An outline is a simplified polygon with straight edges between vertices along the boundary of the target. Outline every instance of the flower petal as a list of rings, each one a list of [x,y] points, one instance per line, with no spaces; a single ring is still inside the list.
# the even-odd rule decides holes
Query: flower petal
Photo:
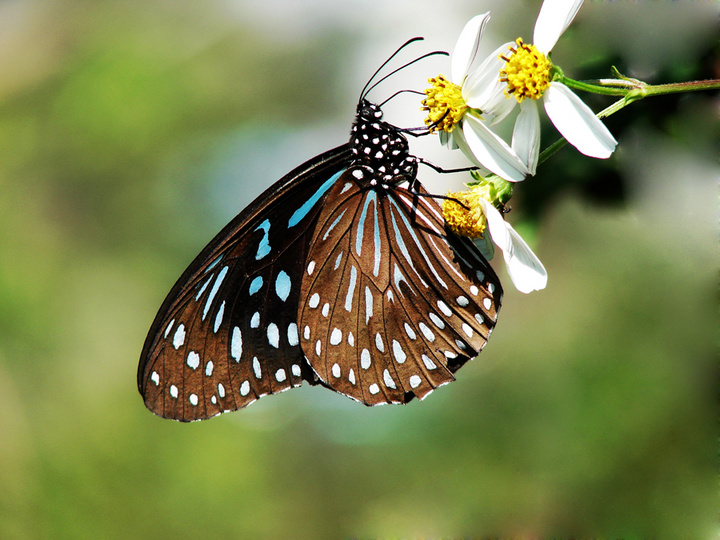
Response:
[[[478,50],[483,31],[490,18],[490,11],[473,17],[465,26],[459,36],[451,57],[451,81],[461,86],[466,76],[470,71],[472,65],[477,59]]]
[[[465,155],[477,164],[510,181],[521,181],[529,172],[526,166],[509,146],[480,120],[471,115],[465,115],[462,124],[462,137],[459,132],[453,139]]]
[[[571,23],[582,5],[584,0],[545,0],[542,6],[536,22],[534,30],[533,43],[541,52],[546,53],[550,52],[559,38]]]
[[[448,148],[448,149],[453,150],[457,149],[459,147],[455,141],[453,134],[458,132],[461,130],[457,129],[452,132],[440,131],[439,134],[440,143]]]
[[[617,142],[609,131],[588,106],[568,88],[563,84],[553,81],[543,95],[545,110],[558,131],[574,146],[582,153],[591,157],[604,159],[609,157],[615,149]]]
[[[520,105],[520,112],[516,120],[514,127],[511,146],[520,158],[526,163],[531,175],[535,174],[537,166],[540,146],[540,121],[537,100],[525,99]]]
[[[543,265],[527,244],[514,229],[510,224],[506,222],[499,211],[488,201],[482,200],[480,202],[483,207],[491,237],[496,244],[502,249],[508,273],[515,286],[519,291],[527,294],[535,290],[545,289],[547,282],[547,272]]]
[[[499,58],[500,54],[508,53],[508,47],[514,45],[514,42],[509,42],[499,47],[489,55],[474,69],[467,73],[467,77],[462,86],[462,92],[463,98],[470,107],[480,109],[485,113],[489,108],[489,103],[497,99],[496,95],[499,93],[504,99],[503,90],[506,86],[506,83],[500,83],[500,70],[505,66],[505,61]]]

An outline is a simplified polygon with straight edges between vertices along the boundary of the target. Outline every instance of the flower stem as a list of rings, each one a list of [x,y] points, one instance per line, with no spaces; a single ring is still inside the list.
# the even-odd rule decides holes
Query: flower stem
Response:
[[[608,117],[635,101],[642,99],[646,97],[693,91],[720,89],[720,79],[714,79],[655,85],[651,85],[639,80],[623,76],[613,67],[613,71],[617,78],[613,79],[601,79],[594,83],[570,79],[562,75],[558,78],[559,82],[573,89],[606,95],[621,96],[619,100],[596,115],[600,119]],[[568,142],[562,137],[542,151],[538,159],[538,164],[543,162],[560,149]]]
[[[615,70],[614,72],[618,78],[612,79],[600,79],[595,82],[583,81],[578,81],[562,76],[560,82],[573,89],[605,95],[620,95],[632,101],[646,97],[693,91],[720,89],[720,79],[714,79],[655,85],[650,85],[637,79],[625,77]]]

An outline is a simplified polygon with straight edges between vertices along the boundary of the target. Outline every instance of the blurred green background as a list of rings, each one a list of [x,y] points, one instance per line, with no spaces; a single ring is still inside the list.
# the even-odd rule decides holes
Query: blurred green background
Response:
[[[483,52],[520,35],[530,42],[539,0],[490,2],[405,0],[253,2],[239,0],[103,2],[4,0],[0,7],[0,538],[381,537],[539,537],[710,538],[717,536],[717,94],[703,93],[646,100],[624,110],[606,122],[621,143],[610,161],[590,160],[567,147],[517,189],[510,218],[527,237],[550,272],[547,290],[526,296],[515,292],[497,260],[507,290],[499,325],[481,357],[460,370],[458,381],[409,406],[368,409],[324,389],[306,387],[265,399],[242,411],[192,425],[163,420],[146,411],[136,388],[137,360],[148,328],[166,293],[191,259],[218,230],[266,187],[299,163],[346,140],[360,89],[377,66],[406,38],[423,34],[428,40],[407,53],[411,57],[434,48],[452,49],[459,30],[473,14],[493,10]],[[658,83],[717,76],[717,2],[588,2],[554,51],[554,60],[575,78],[608,77],[611,64],[631,76]],[[425,79],[449,68],[446,59],[434,58],[381,85],[370,97],[380,102],[400,88],[423,89]],[[388,103],[386,118],[400,126],[421,125],[420,105],[407,95]],[[441,152],[434,137],[412,142],[413,151],[446,168],[463,163],[455,153]],[[468,178],[442,177],[422,168],[422,182],[441,193]],[[611,103],[606,99],[588,100],[597,111]],[[557,136],[548,124],[546,145]]]

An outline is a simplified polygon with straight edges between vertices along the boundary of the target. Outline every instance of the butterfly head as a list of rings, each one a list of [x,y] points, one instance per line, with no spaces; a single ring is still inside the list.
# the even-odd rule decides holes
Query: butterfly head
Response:
[[[403,182],[414,182],[417,172],[417,159],[409,153],[409,147],[406,137],[399,128],[382,120],[383,114],[381,107],[362,98],[358,104],[356,120],[352,126],[350,144],[353,157],[353,166],[358,167],[362,171],[355,176],[359,180],[366,180],[371,184],[397,185]]]

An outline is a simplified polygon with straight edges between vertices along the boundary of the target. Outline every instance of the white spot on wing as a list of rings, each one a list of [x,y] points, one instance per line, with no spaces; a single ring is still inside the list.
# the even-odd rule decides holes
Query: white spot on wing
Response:
[[[279,329],[275,323],[270,323],[267,328],[267,336],[269,344],[275,348],[279,348]]]
[[[288,341],[291,346],[298,346],[299,342],[298,332],[296,323],[293,322],[288,325],[287,333]]]
[[[380,352],[384,352],[385,351],[383,342],[382,337],[380,333],[376,333],[375,339],[375,343],[377,348]]]
[[[258,328],[260,324],[260,316],[259,312],[255,312],[251,318],[250,325],[251,328]]]
[[[352,312],[352,303],[354,296],[354,290],[356,285],[357,275],[357,268],[352,264],[350,271],[350,282],[348,286],[348,291],[346,295],[345,304],[344,306],[347,312]]]
[[[452,316],[453,312],[452,311],[446,303],[441,300],[437,300],[437,304],[439,308],[445,316],[449,317]]]
[[[188,355],[187,360],[187,364],[190,368],[194,370],[198,368],[200,364],[200,357],[198,353],[194,351],[190,351]]]
[[[390,375],[388,370],[386,368],[383,373],[383,380],[386,386],[393,389],[396,389],[396,385],[394,381]]]
[[[238,363],[242,354],[242,335],[240,330],[237,326],[233,328],[231,343],[231,357],[235,359]]]
[[[355,374],[353,369],[351,368],[349,371],[348,379],[351,384],[354,385],[356,384]]]
[[[157,387],[158,385],[159,387],[160,378],[159,374],[155,371],[153,371],[151,375],[151,379]]]
[[[406,322],[404,324],[404,328],[406,333],[411,340],[415,340],[417,337],[415,332],[413,328]]]
[[[488,299],[487,296],[483,301],[483,306],[488,310],[490,309],[492,305],[492,302],[489,297]]]
[[[167,338],[174,324],[175,320],[176,319],[172,319],[167,326],[164,334],[164,338]]]
[[[300,377],[301,375],[301,369],[299,365],[297,364],[293,364],[291,367],[292,374],[297,377]]]
[[[432,370],[436,369],[436,365],[429,357],[424,354],[421,357],[425,366],[428,370]]]
[[[213,370],[214,366],[212,361],[211,360],[207,362],[205,370],[205,375],[209,377],[212,375]]]
[[[192,395],[191,393],[188,399],[192,406],[197,406],[199,401],[197,395],[193,393]]]
[[[224,398],[226,394],[224,387],[222,383],[218,383],[217,387],[218,389],[218,394],[220,398]]]
[[[419,323],[419,328],[425,337],[428,341],[432,342],[436,339],[435,338],[434,334],[429,327],[422,322]]]
[[[398,341],[393,339],[392,344],[393,354],[397,362],[401,364],[404,363],[407,357],[400,344]]]
[[[261,367],[259,361],[257,357],[254,357],[252,361],[253,370],[256,378],[260,380],[262,376]]]
[[[186,334],[184,324],[180,324],[177,328],[174,335],[173,340],[173,346],[176,350],[180,348],[184,343]]]
[[[219,309],[214,322],[213,332],[216,334],[222,323],[223,315],[224,315],[225,301],[223,301]]]
[[[445,329],[445,324],[443,320],[436,314],[430,311],[429,316],[433,323],[441,330]]]
[[[250,390],[250,386],[249,381],[245,380],[241,385],[240,388],[240,394],[243,396],[247,396]]]
[[[467,338],[472,338],[474,333],[472,327],[465,323],[462,324],[462,329],[464,333],[469,337]]]
[[[370,318],[373,314],[373,297],[369,287],[365,286],[365,295],[366,317],[366,326],[368,323]]]
[[[179,392],[178,393],[178,389],[175,385],[171,385],[169,390],[171,397],[176,398],[178,398]]]
[[[368,349],[363,349],[361,353],[361,367],[366,370],[370,367],[371,363],[371,356]]]
[[[342,339],[342,332],[339,328],[334,328],[332,331],[330,338],[330,344],[333,345],[337,345],[341,343]]]
[[[286,374],[285,370],[281,368],[282,369],[278,369],[275,375],[276,380],[279,382],[284,382],[286,379]]]
[[[336,363],[334,363],[331,369],[332,374],[335,378],[339,378],[341,375],[341,371],[340,366]]]
[[[308,306],[313,309],[318,307],[320,300],[319,294],[318,293],[314,293],[310,298],[308,302]]]
[[[421,378],[417,375],[412,375],[409,380],[410,385],[413,389],[418,387],[421,383]]]
[[[378,394],[380,390],[378,385],[374,383],[369,386],[369,392],[373,395],[374,395]]]

